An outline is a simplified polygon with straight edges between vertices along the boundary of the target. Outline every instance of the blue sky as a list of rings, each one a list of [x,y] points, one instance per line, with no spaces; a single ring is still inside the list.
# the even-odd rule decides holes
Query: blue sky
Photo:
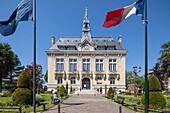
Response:
[[[144,75],[144,67],[145,63],[144,52],[145,52],[144,45],[144,25],[143,25],[140,17],[134,15],[128,18],[118,25],[114,27],[110,28],[103,28],[102,26],[105,19],[105,16],[108,11],[124,7],[131,4],[137,0],[37,0],[37,64],[43,65],[43,74],[47,69],[47,56],[45,51],[51,47],[51,36],[54,35],[57,41],[60,36],[81,36],[82,30],[83,20],[86,4],[88,7],[88,13],[90,20],[91,32],[92,36],[112,36],[115,41],[117,41],[118,36],[121,35],[123,36],[123,48],[128,50],[127,61],[126,67],[128,71],[131,71],[133,66],[141,66],[143,71],[139,74]],[[148,65],[149,69],[153,67],[157,61],[157,59],[160,55],[160,46],[166,42],[170,41],[170,19],[169,8],[170,0],[148,0],[148,36],[149,46],[148,53],[149,51],[148,60]],[[9,36],[5,37],[0,34],[0,43],[5,42],[10,44],[13,50],[19,57],[21,61],[22,65],[30,65],[33,61],[33,22],[29,21],[25,22],[20,22],[14,34]],[[20,2],[22,0],[0,0],[0,21],[7,20]]]

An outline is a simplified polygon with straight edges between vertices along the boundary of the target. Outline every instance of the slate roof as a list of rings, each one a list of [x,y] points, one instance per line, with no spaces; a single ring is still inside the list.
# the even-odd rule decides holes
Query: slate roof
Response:
[[[109,46],[114,47],[112,46],[116,47],[117,50],[122,50],[123,48],[117,44],[113,38],[111,37],[91,37],[92,41],[97,49],[98,46],[102,46],[107,47]],[[56,50],[60,49],[57,47],[62,46],[75,46],[77,47],[80,42],[81,44],[81,41],[82,37],[62,37],[54,44],[56,45],[53,45],[50,49],[50,50],[53,49],[58,49]]]

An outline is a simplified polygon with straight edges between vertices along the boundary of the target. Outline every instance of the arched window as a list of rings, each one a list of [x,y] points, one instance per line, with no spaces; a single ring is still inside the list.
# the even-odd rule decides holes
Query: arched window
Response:
[[[71,84],[76,84],[76,78],[75,77],[71,77]]]
[[[115,84],[115,78],[114,77],[110,77],[110,84]]]
[[[102,77],[97,77],[97,84],[102,84]]]
[[[58,77],[58,84],[62,84],[62,77]]]

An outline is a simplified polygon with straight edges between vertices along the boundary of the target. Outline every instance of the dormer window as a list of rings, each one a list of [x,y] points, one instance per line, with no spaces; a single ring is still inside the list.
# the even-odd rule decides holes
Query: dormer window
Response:
[[[100,46],[96,49],[101,50],[105,50],[105,47],[104,46]]]
[[[67,50],[75,50],[75,47],[74,46],[71,46],[67,47]]]
[[[66,50],[66,47],[64,46],[59,46],[59,48],[58,46],[59,50]]]
[[[114,46],[110,46],[109,45],[108,50],[116,50],[116,47]]]

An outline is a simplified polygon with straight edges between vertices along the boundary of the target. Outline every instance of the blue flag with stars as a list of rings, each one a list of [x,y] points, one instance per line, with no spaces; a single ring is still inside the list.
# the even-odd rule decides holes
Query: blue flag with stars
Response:
[[[0,21],[0,33],[4,36],[12,35],[15,31],[19,22],[22,21],[34,20],[33,19],[33,0],[22,0],[18,5],[18,6],[12,14],[8,20],[4,21]]]

